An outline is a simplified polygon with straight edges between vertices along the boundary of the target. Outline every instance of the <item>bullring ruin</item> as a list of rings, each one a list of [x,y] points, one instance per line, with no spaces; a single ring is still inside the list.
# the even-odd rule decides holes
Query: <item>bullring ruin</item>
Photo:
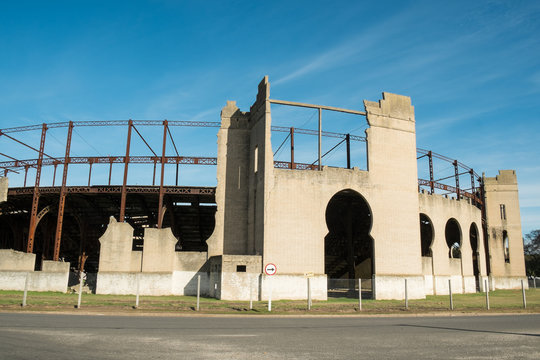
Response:
[[[409,298],[422,298],[431,294],[448,294],[450,281],[454,293],[469,293],[491,289],[520,288],[525,272],[516,171],[502,170],[494,177],[481,176],[465,164],[432,151],[417,148],[415,112],[409,97],[384,92],[379,102],[364,101],[364,111],[270,99],[270,85],[266,76],[259,85],[256,99],[247,113],[230,100],[222,110],[220,123],[141,120],[53,123],[0,130],[1,156],[9,160],[0,162],[4,177],[0,178],[0,289],[22,290],[28,273],[30,290],[66,291],[71,273],[86,272],[96,294],[135,294],[137,286],[146,295],[193,295],[200,275],[202,294],[227,300],[268,299],[271,290],[273,299],[306,299],[306,278],[310,279],[312,299],[326,300],[337,279],[353,284],[361,277],[375,299],[404,299],[403,281],[407,278]],[[120,155],[75,157],[69,153],[74,128],[120,126],[127,131],[125,152]],[[217,131],[217,157],[180,156],[170,130],[174,127],[216,127]],[[314,109],[318,115],[318,129],[272,126],[272,106]],[[217,166],[217,186],[178,186],[178,166]],[[324,131],[323,111],[353,115],[356,121],[368,121],[364,136]],[[48,129],[66,128],[65,153],[47,153],[44,148]],[[294,143],[302,136],[311,138],[313,163],[299,162]],[[152,184],[132,184],[128,171],[137,163],[153,173]],[[158,126],[162,134],[161,149],[154,151],[143,137],[141,127]],[[130,156],[130,140],[138,135],[152,151],[150,156]],[[68,183],[69,169],[88,164],[88,182]],[[109,167],[108,184],[92,184],[92,166]],[[363,167],[354,165],[353,144],[365,146],[366,159]],[[343,164],[325,164],[327,153],[345,148]],[[34,149],[35,159],[18,159],[15,145]],[[114,165],[122,167],[122,185],[111,184],[111,173]],[[164,182],[166,166],[177,170],[174,186]],[[24,175],[24,186],[8,188],[8,177]],[[42,184],[42,168],[54,169],[51,186]],[[26,143],[26,133],[41,132],[40,145]],[[274,157],[288,143],[291,153],[284,162]],[[438,176],[436,162],[444,163],[451,175]],[[264,272],[265,264],[275,264],[278,272],[271,277]],[[336,142],[334,147],[323,148],[324,138]],[[166,155],[166,148],[175,150],[175,156]],[[278,135],[286,139],[278,146]]]

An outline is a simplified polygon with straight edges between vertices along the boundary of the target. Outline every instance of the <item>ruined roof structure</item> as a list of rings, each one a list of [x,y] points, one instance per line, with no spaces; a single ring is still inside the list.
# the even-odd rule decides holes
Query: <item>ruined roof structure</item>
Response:
[[[365,101],[363,111],[271,99],[267,76],[259,84],[256,99],[248,111],[241,111],[232,100],[222,108],[220,123],[205,122],[140,120],[54,123],[0,130],[0,141],[13,147],[1,146],[9,160],[0,163],[4,176],[0,180],[0,289],[23,289],[26,271],[32,273],[31,287],[36,290],[66,290],[69,270],[98,274],[93,290],[103,294],[134,294],[138,286],[142,294],[195,294],[199,275],[203,294],[221,299],[247,300],[250,296],[259,299],[306,299],[306,281],[308,277],[312,299],[327,299],[340,282],[355,286],[359,277],[375,299],[402,299],[405,295],[404,278],[409,298],[423,298],[429,294],[448,294],[450,285],[454,293],[468,293],[490,289],[518,288],[525,273],[516,173],[502,169],[496,177],[479,176],[473,169],[454,159],[416,147],[416,119],[410,97],[385,92],[379,102]],[[126,147],[111,156],[73,156],[70,152],[72,130],[98,126],[106,137],[108,127],[126,128]],[[217,156],[184,156],[179,153],[171,130],[176,127],[213,127],[217,129]],[[319,116],[318,129],[272,125],[273,107],[315,108]],[[178,186],[178,167],[195,165],[216,166],[217,186]],[[346,113],[368,123],[364,134],[349,134],[327,131],[324,126],[325,113]],[[48,129],[63,128],[68,132],[64,152],[48,154],[44,148]],[[145,139],[143,127],[157,126],[163,136],[160,150],[153,150]],[[152,183],[138,184],[128,176],[136,164],[153,174]],[[153,154],[146,156],[130,156],[131,137],[141,138]],[[93,184],[91,171],[99,166],[109,168],[108,183]],[[314,162],[303,161],[296,147],[305,138]],[[33,149],[36,157],[29,159],[18,158],[15,145]],[[23,186],[8,187],[8,177],[24,176]],[[39,145],[26,143],[27,133],[41,133]],[[439,162],[454,171],[450,176],[436,172]],[[177,169],[174,185],[166,179],[166,169]],[[122,168],[122,176],[111,179],[113,166]],[[332,162],[327,155],[340,150],[342,156]],[[76,167],[78,184],[67,180]],[[285,148],[286,160],[277,160],[275,155]],[[275,274],[264,272],[269,263],[276,269]],[[167,155],[166,148],[175,149],[175,156]],[[52,179],[41,176],[47,168]],[[86,164],[88,173],[81,171],[81,164]],[[356,157],[359,152],[366,156],[360,161]],[[351,151],[361,145],[362,152]]]

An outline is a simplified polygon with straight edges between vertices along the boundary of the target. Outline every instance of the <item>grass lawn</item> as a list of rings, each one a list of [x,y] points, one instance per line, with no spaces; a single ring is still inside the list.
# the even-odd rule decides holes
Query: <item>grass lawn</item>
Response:
[[[82,294],[81,312],[94,312],[135,313],[139,312],[195,314],[196,297],[190,296],[140,296],[138,309],[133,309],[135,302],[135,295],[108,295]],[[488,313],[492,312],[527,313],[540,313],[540,289],[531,289],[526,291],[527,309],[523,308],[522,295],[521,290],[499,290],[490,292],[490,310],[486,310],[485,293],[467,294],[453,294],[454,312],[459,313]],[[27,292],[27,307],[21,307],[23,291],[0,291],[0,311],[71,311],[80,311],[74,309],[79,295],[53,292]],[[362,300],[362,313],[373,314],[435,313],[449,311],[449,296],[429,296],[425,299],[409,301],[409,308],[405,310],[405,302],[401,300]],[[331,298],[327,301],[313,301],[312,310],[307,312],[307,304],[306,300],[300,301],[281,300],[272,302],[272,314],[358,314],[358,299],[336,298]],[[253,310],[249,310],[249,301],[223,301],[210,298],[200,298],[200,313],[213,314],[268,314],[267,307],[267,301],[253,301]]]

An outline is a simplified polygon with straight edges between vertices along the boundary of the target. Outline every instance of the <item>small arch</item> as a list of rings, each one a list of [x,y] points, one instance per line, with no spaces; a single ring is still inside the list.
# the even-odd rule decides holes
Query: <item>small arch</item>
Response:
[[[433,241],[434,235],[434,231],[432,222],[430,218],[421,212],[420,217],[420,223],[421,245],[421,255],[424,257],[432,257],[432,252],[431,248]]]
[[[445,228],[445,236],[447,244],[449,248],[449,258],[461,258],[461,242],[462,238],[461,231],[459,224],[456,219],[452,218],[447,221]]]
[[[503,233],[503,247],[504,257],[505,263],[510,263],[509,248],[509,239],[508,234],[506,230],[504,230]]]

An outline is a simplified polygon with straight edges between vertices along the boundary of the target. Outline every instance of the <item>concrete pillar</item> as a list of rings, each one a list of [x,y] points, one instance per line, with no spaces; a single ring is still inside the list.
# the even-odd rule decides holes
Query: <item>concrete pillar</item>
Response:
[[[102,272],[127,272],[131,271],[131,259],[133,236],[133,228],[127,223],[120,223],[116,221],[114,217],[110,217],[110,222],[104,234],[99,238],[100,248],[99,271]]]
[[[0,202],[2,202],[7,201],[8,183],[8,178],[6,177],[0,177]]]
[[[486,213],[487,235],[491,276],[493,279],[495,288],[521,288],[520,280],[526,277],[523,250],[523,242],[519,204],[517,176],[514,170],[499,170],[499,174],[495,177],[483,177]],[[509,262],[505,261],[505,252],[504,235],[508,236],[509,254]]]
[[[408,277],[410,298],[424,297],[422,270],[420,234],[418,215],[419,206],[418,193],[416,147],[414,108],[409,97],[383,92],[383,99],[378,102],[364,101],[368,122],[370,126],[367,130],[368,169],[371,182],[377,186],[379,196],[369,204],[373,215],[373,226],[370,234],[374,240],[374,262],[375,282],[382,281],[386,286],[376,286],[378,298],[390,298],[403,295],[398,294],[384,293],[392,290],[389,282],[396,282],[395,288],[402,289],[403,279],[391,276],[397,274]]]

